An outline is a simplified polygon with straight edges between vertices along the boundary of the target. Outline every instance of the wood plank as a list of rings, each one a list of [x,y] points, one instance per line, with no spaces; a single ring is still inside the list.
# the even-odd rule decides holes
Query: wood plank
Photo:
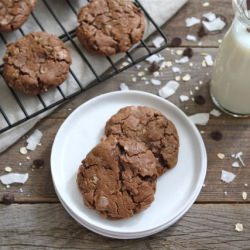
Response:
[[[223,114],[220,118],[212,117],[207,125],[198,129],[205,131],[202,135],[204,139],[208,154],[208,171],[204,187],[198,199],[198,202],[243,202],[241,195],[243,190],[250,194],[250,181],[249,183],[250,169],[248,166],[250,163],[250,119],[238,119],[232,118]],[[56,133],[59,127],[72,110],[85,101],[97,95],[119,89],[119,83],[125,82],[133,89],[141,90],[157,94],[159,86],[145,85],[144,81],[138,79],[136,83],[131,82],[132,75],[136,76],[139,71],[133,68],[100,85],[93,88],[76,98],[56,112],[48,119],[42,122],[36,127],[44,133],[42,140],[42,146],[35,151],[28,154],[31,160],[27,160],[26,156],[19,154],[19,148],[25,145],[25,140],[21,139],[17,144],[12,147],[6,152],[0,155],[0,175],[4,173],[4,167],[8,165],[12,167],[14,171],[31,173],[29,180],[24,186],[14,185],[7,189],[2,185],[0,189],[0,198],[3,194],[14,191],[17,202],[57,202],[51,179],[50,168],[50,153],[52,144]],[[192,77],[191,81],[187,83],[181,83],[181,86],[177,93],[169,99],[183,110],[188,115],[199,112],[210,112],[214,107],[209,97],[208,86],[207,82],[210,78],[205,73],[211,73],[211,67],[201,67],[201,63],[202,59],[201,52],[207,52],[215,57],[217,49],[195,49],[192,61],[196,67],[191,67],[187,65],[181,66],[183,74],[190,73]],[[179,101],[179,94],[189,94],[190,90],[205,97],[206,101],[205,105],[198,105],[191,101],[191,100],[184,104]],[[231,167],[232,161],[231,154],[240,151],[244,153],[244,160],[247,165],[245,168],[235,169]],[[220,181],[220,174],[222,169],[234,172],[237,176],[236,180],[230,184],[225,184]],[[31,171],[32,160],[38,158],[44,159],[46,163],[44,169]],[[158,78],[164,83],[174,78],[174,75],[170,69],[165,69],[163,75]],[[217,130],[222,132],[223,136],[223,140],[216,142],[210,138],[210,133]],[[169,60],[173,60],[176,56],[171,55],[171,52],[166,51],[162,54]],[[224,153],[226,157],[223,161],[217,158],[217,153]],[[201,79],[204,83],[197,92],[195,87]],[[148,79],[155,78],[150,75],[146,75]],[[142,69],[148,65],[142,64]],[[20,161],[23,166],[18,166]],[[22,193],[19,191],[22,187]],[[187,111],[184,107],[188,107]],[[248,187],[244,186],[248,183]],[[228,192],[226,196],[224,192]]]
[[[193,249],[226,249],[230,250],[241,249],[249,249],[250,243],[250,221],[249,217],[250,209],[250,205],[194,205],[191,209],[180,221],[170,228],[150,237],[134,240],[115,240],[103,237],[89,231],[74,221],[64,210],[60,204],[39,204],[35,205],[22,205],[0,206],[0,249],[12,248],[19,249],[48,249],[104,249],[120,249],[124,250],[131,249]],[[236,232],[234,229],[236,223],[243,223],[244,228],[244,232]]]
[[[192,46],[211,47],[218,47],[218,40],[223,38],[232,21],[234,14],[232,7],[232,0],[220,0],[206,1],[210,3],[210,5],[206,7],[202,6],[205,1],[195,0],[189,0],[187,4],[163,27],[164,32],[168,35],[170,42],[173,37],[181,37],[183,42],[183,47],[188,45]],[[216,33],[211,33],[196,42],[191,42],[186,40],[187,34],[196,35],[200,25],[198,25],[188,28],[185,25],[185,18],[191,17],[202,18],[202,15],[210,11],[222,17],[226,20],[227,26],[222,32]],[[198,45],[199,42],[202,42],[202,44]]]

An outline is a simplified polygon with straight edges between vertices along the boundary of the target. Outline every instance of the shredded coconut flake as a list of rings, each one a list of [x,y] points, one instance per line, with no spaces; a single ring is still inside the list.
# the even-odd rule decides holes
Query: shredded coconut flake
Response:
[[[204,17],[210,22],[215,20],[216,19],[216,15],[214,13],[210,12],[206,13],[202,16]]]
[[[232,157],[238,160],[239,160],[243,167],[245,167],[246,166],[242,158],[243,154],[242,152],[238,152],[238,153],[232,155]]]
[[[238,162],[236,161],[232,163],[232,167],[237,168],[241,167],[240,166]]]
[[[5,175],[0,176],[0,181],[5,185],[9,185],[15,183],[20,183],[24,184],[28,179],[29,178],[29,174],[28,173],[24,174],[14,173],[10,173]]]
[[[162,98],[167,98],[173,95],[179,87],[181,85],[177,82],[172,80],[172,81],[167,82],[167,84],[159,90],[159,96],[164,97]]]
[[[175,62],[179,64],[184,64],[188,62],[189,62],[189,58],[186,56],[184,57],[183,57],[180,59],[176,59]]]
[[[123,91],[128,91],[129,89],[128,85],[125,83],[121,83],[120,86],[120,90]]]
[[[156,37],[153,41],[154,42],[152,42],[155,48],[160,48],[161,46],[164,42],[164,38],[159,36],[160,37]]]
[[[204,58],[207,65],[208,66],[213,66],[214,63],[213,62],[212,56],[210,55],[206,55],[205,58]]]
[[[151,83],[154,85],[158,86],[161,85],[161,81],[157,79],[151,79]]]
[[[179,97],[181,102],[185,102],[189,100],[189,96],[183,95],[182,95]]]
[[[221,176],[221,180],[227,183],[231,183],[236,177],[236,175],[230,172],[223,170],[222,169]]]
[[[30,135],[26,141],[28,144],[26,148],[29,150],[34,151],[39,143],[40,143],[40,141],[43,135],[41,131],[37,129],[33,132],[34,133]]]
[[[199,19],[195,17],[190,17],[185,20],[186,24],[186,27],[191,27],[195,25],[200,23],[200,19]]]
[[[181,71],[182,70],[178,67],[172,67],[172,71],[175,73],[180,73]]]
[[[146,59],[147,62],[151,63],[155,62],[158,63],[162,61],[164,61],[164,57],[163,57],[159,54],[155,54],[151,56]]]
[[[189,116],[189,119],[196,125],[206,125],[208,123],[210,115],[208,114],[210,113],[199,113]]]
[[[202,22],[205,28],[209,31],[210,31],[210,32],[223,30],[223,29],[226,25],[226,24],[223,20],[222,21],[220,17],[217,17],[217,18],[210,22],[204,21]]]
[[[193,35],[188,34],[186,37],[186,40],[196,42],[197,41],[197,37]]]
[[[160,72],[158,71],[156,71],[152,74],[156,77],[158,77],[160,74]]]
[[[222,113],[218,110],[217,109],[213,109],[210,113],[212,115],[216,117],[220,117]]]

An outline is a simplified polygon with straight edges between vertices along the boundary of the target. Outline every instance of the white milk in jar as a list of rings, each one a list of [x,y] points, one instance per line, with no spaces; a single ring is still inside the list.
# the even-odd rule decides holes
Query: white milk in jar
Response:
[[[235,116],[245,116],[250,115],[250,13],[247,9],[247,1],[237,0],[233,0],[233,4],[236,14],[233,22],[220,47],[218,56],[215,65],[214,71],[210,85],[210,89],[212,98],[215,103],[219,108],[228,113]]]

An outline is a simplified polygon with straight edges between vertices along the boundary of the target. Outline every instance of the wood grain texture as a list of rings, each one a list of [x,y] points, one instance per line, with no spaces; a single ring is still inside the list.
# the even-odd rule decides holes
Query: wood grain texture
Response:
[[[187,3],[185,7],[181,9],[178,13],[178,15],[174,16],[164,27],[164,31],[169,35],[170,39],[174,37],[181,37],[183,42],[183,46],[189,45],[195,47],[196,47],[200,41],[202,43],[198,46],[205,47],[218,47],[218,40],[223,38],[232,21],[234,16],[232,6],[232,0],[219,0],[207,1],[211,4],[205,8],[203,5],[206,1],[192,0]],[[196,42],[191,42],[186,40],[187,34],[194,35],[196,36],[199,28],[199,25],[194,26],[189,28],[186,27],[185,22],[186,18],[190,17],[194,17],[201,18],[203,14],[210,12],[210,11],[222,17],[226,21],[227,25],[222,32],[212,33],[200,39]]]
[[[185,249],[226,249],[230,250],[241,249],[249,249],[250,243],[250,205],[194,205],[191,209],[180,221],[170,228],[152,236],[143,239],[131,240],[114,240],[100,236],[87,230],[72,219],[64,210],[60,204],[37,204],[35,205],[22,205],[0,206],[0,248],[4,249],[8,247],[15,249],[82,249],[120,249],[124,250],[137,249],[176,249],[180,250]],[[244,228],[244,232],[236,232],[234,229],[236,223],[243,223]]]
[[[170,42],[173,37],[182,37],[182,46],[187,46],[187,45],[195,47],[199,46],[202,47],[218,47],[218,40],[223,38],[233,19],[234,14],[232,7],[232,0],[216,0],[210,1],[190,0],[166,25],[162,28],[169,38]],[[199,28],[199,24],[189,28],[186,27],[185,22],[185,18],[191,17],[202,18],[203,14],[210,12],[210,11],[222,17],[226,21],[227,25],[222,32],[212,33],[200,39],[196,42],[188,41],[186,39],[187,34],[193,35],[197,36],[197,32]],[[209,2],[210,5],[206,7],[202,6],[204,2]],[[200,41],[202,44],[198,45]]]
[[[157,94],[160,86],[155,86],[151,84],[145,85],[145,81],[141,80],[137,75],[139,71],[133,68],[89,90],[62,107],[48,118],[40,123],[37,127],[44,133],[42,140],[42,146],[37,148],[37,150],[28,154],[31,160],[27,160],[26,156],[19,154],[19,148],[25,145],[25,139],[21,139],[17,144],[13,146],[6,152],[0,156],[0,175],[4,173],[4,168],[7,164],[12,167],[14,171],[30,173],[30,178],[24,186],[14,185],[7,189],[1,185],[0,194],[0,198],[3,194],[14,191],[17,202],[57,202],[57,200],[52,183],[50,171],[50,159],[51,147],[56,133],[58,129],[67,116],[77,107],[84,102],[100,94],[118,90],[121,82],[127,83],[131,89],[141,90]],[[221,117],[211,117],[207,126],[201,126],[198,128],[204,132],[202,135],[204,139],[208,155],[208,170],[204,188],[198,199],[199,203],[239,202],[243,202],[241,195],[242,191],[247,191],[250,195],[250,184],[249,180],[250,172],[250,119],[235,119],[223,114]],[[210,112],[214,107],[210,99],[209,94],[208,82],[210,78],[211,67],[202,67],[201,64],[204,57],[200,54],[205,52],[211,54],[214,58],[218,49],[200,49],[198,48],[194,50],[194,55],[191,60],[195,66],[190,67],[189,64],[179,65],[183,73],[181,75],[188,73],[192,76],[192,80],[186,83],[182,82],[180,87],[174,96],[168,99],[181,108],[185,113],[189,115],[200,112]],[[191,100],[185,103],[179,102],[179,95],[184,94],[189,95],[191,89],[195,95],[203,95],[207,102],[203,105],[197,105]],[[243,157],[247,167],[238,169],[233,169],[231,165],[233,161],[231,154],[239,151],[243,151],[244,155]],[[230,184],[225,184],[220,181],[220,174],[222,169],[234,172],[237,176],[234,182]],[[169,69],[164,69],[162,75],[158,79],[162,80],[162,85],[168,81],[174,79],[175,74]],[[46,164],[44,168],[32,171],[31,167],[32,159],[43,158]],[[224,138],[218,143],[210,138],[210,133],[217,130],[222,132]],[[178,57],[175,52],[180,49],[176,49],[173,51],[175,55],[171,55],[171,51],[165,51],[161,53],[168,60],[174,61]],[[217,156],[218,152],[226,155],[225,160],[220,160]],[[141,63],[141,70],[147,67],[148,63]],[[156,77],[149,74],[145,76],[149,80]],[[137,77],[137,82],[131,82],[132,77]],[[197,83],[201,80],[205,83],[201,86]],[[199,91],[195,90],[195,86],[200,86]],[[20,192],[20,187],[22,187],[23,193]],[[243,185],[248,183],[248,188]],[[22,166],[17,165],[21,162]],[[226,196],[224,192],[228,192]]]

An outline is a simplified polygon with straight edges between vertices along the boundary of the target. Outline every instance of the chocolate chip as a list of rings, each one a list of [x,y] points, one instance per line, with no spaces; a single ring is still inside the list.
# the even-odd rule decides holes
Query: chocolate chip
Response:
[[[197,36],[201,38],[207,35],[208,34],[204,27],[203,26],[202,24],[200,27],[200,28],[197,33],[199,35]]]
[[[193,52],[192,48],[189,47],[187,48],[183,51],[183,56],[186,56],[190,58],[193,56]]]
[[[154,62],[148,67],[148,69],[149,73],[153,73],[159,70],[160,69],[160,65],[158,63]]]
[[[199,105],[204,105],[206,102],[205,98],[201,95],[198,95],[194,97],[195,103]]]
[[[182,39],[178,37],[174,37],[171,42],[170,45],[172,47],[179,47],[182,43]]]
[[[250,33],[250,28],[245,29],[248,30],[246,31]]]
[[[210,137],[214,140],[216,141],[220,141],[223,137],[222,133],[219,131],[214,131],[210,133]]]
[[[37,169],[42,168],[44,166],[45,162],[43,159],[37,159],[33,161],[32,168]]]
[[[12,204],[15,200],[15,198],[13,194],[5,194],[2,198],[2,202],[3,204],[8,205]]]
[[[248,12],[250,9],[250,0],[248,0],[246,2]]]

